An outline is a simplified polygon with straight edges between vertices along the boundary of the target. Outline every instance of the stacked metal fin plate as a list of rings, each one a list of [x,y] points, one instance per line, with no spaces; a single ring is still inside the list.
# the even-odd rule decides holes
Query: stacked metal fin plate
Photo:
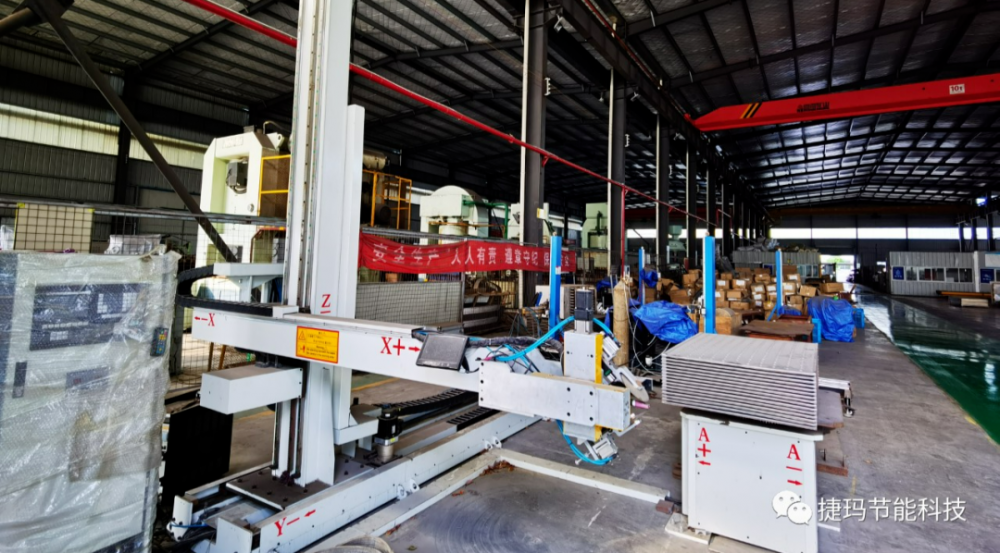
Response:
[[[799,428],[816,429],[818,416],[818,346],[812,343],[765,340],[733,336],[700,333],[671,349],[662,357],[663,403]]]

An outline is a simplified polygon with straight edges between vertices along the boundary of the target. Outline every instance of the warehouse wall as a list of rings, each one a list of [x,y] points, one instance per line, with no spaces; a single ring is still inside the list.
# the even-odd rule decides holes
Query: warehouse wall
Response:
[[[823,229],[860,229],[857,238],[780,239],[781,244],[788,246],[799,245],[818,248],[821,253],[829,255],[856,255],[859,263],[866,266],[873,266],[879,261],[886,261],[890,251],[949,252],[959,252],[958,231],[954,216],[884,214],[880,215],[836,216],[805,216],[783,217],[779,229],[819,229],[813,234],[823,234]],[[904,233],[897,238],[866,239],[864,229],[904,229],[942,229],[941,232],[953,232],[954,239],[906,239]],[[911,231],[911,236],[917,236],[916,232]]]
[[[73,63],[52,55],[4,45],[0,50],[0,78],[0,95],[0,194],[24,197],[48,198],[105,203],[113,202],[119,124],[117,117],[90,86],[83,72]],[[248,120],[248,112],[239,106],[228,106],[156,86],[143,85],[130,92],[137,114],[163,155],[174,167],[190,192],[199,195],[202,155],[209,142],[222,131],[237,132]],[[130,203],[144,207],[181,208],[182,204],[136,141],[131,139],[127,171]],[[124,84],[120,76],[110,75],[112,86],[121,94]]]

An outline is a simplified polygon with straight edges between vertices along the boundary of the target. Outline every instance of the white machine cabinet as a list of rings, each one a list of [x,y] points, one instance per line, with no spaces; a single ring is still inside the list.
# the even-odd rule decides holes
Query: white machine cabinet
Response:
[[[683,498],[682,511],[688,518],[688,526],[782,553],[813,553],[817,551],[816,443],[823,438],[819,431],[795,431],[744,422],[722,416],[682,411]]]
[[[43,553],[141,552],[149,550],[158,483],[157,472],[160,460],[160,434],[164,411],[163,399],[168,383],[166,364],[176,279],[177,254],[137,256],[0,252],[0,551]]]

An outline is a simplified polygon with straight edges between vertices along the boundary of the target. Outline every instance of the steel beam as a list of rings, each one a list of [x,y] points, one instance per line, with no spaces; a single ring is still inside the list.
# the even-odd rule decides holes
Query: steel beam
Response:
[[[722,216],[720,220],[722,231],[722,255],[729,256],[732,250],[732,235],[731,237],[732,223],[730,205],[732,200],[733,188],[732,171],[728,167],[721,176],[720,185],[720,203]]]
[[[805,46],[795,48],[774,54],[751,58],[741,62],[730,64],[704,71],[688,74],[670,79],[669,88],[676,88],[700,83],[704,81],[760,66],[822,52],[838,47],[860,42],[867,43],[880,37],[887,36],[906,31],[916,31],[923,27],[929,27],[936,24],[975,15],[981,12],[991,11],[1000,9],[1000,4],[993,2],[983,2],[976,5],[969,5],[932,14],[923,13],[914,18],[849,35],[836,37],[831,40],[824,40]],[[634,36],[636,24],[633,24],[629,27]],[[859,87],[862,83],[851,83],[851,87]],[[702,1],[689,7],[698,6],[706,2]],[[905,77],[907,73],[901,73],[900,77]]]
[[[613,70],[611,82],[612,98],[609,114],[609,131],[608,172],[609,178],[618,182],[625,182],[625,157],[626,95],[624,77]],[[619,276],[623,273],[623,268],[626,264],[626,250],[624,228],[624,190],[608,183],[609,204],[609,269],[614,268]]]
[[[522,141],[545,149],[546,91],[546,81],[548,29],[545,20],[545,0],[525,0],[525,12],[528,16],[524,31],[522,119]],[[540,154],[520,148],[521,174],[520,198],[521,206],[521,242],[541,246],[543,241],[542,223],[538,218],[538,210],[544,206],[544,168]],[[535,294],[536,273],[527,271],[520,271],[522,306],[532,306]]]
[[[107,78],[100,70],[61,18],[66,8],[54,0],[35,0],[31,5],[37,16],[51,26],[71,54],[122,121],[143,148],[191,213],[197,217],[198,223],[221,255],[226,261],[237,262],[238,260],[194,199],[138,121],[112,87]]]
[[[996,252],[996,244],[994,234],[994,213],[989,213],[984,217],[987,225],[986,240],[986,250],[989,252]]]
[[[655,29],[664,27],[670,23],[703,13],[717,7],[730,4],[735,0],[703,0],[683,7],[657,14],[651,12],[649,18],[640,19],[628,25],[628,36],[630,40],[640,34]]]
[[[670,157],[671,142],[671,131],[669,126],[663,118],[657,116],[656,143],[656,198],[663,202],[669,203],[670,195],[670,176],[672,165]],[[670,261],[667,254],[669,241],[669,208],[663,204],[658,204],[656,208],[656,249],[655,254],[658,266],[661,271],[665,270]]]
[[[8,35],[21,28],[39,23],[39,18],[29,9],[24,8],[15,11],[4,18],[0,20],[0,37]]]
[[[700,141],[699,133],[684,117],[668,98],[662,83],[652,81],[632,58],[622,42],[616,39],[588,8],[585,4],[576,0],[554,0],[554,3],[562,8],[562,14],[570,23],[611,66],[617,72],[623,76],[625,80],[636,85],[640,94],[650,102],[657,113],[666,118],[669,126],[689,139],[695,141]]]
[[[697,209],[697,195],[698,185],[696,177],[697,163],[697,156],[690,143],[686,143],[685,174],[685,207],[687,214],[685,215],[686,247],[686,256],[689,260],[689,264],[688,268],[694,268],[695,264],[692,264],[692,260],[695,260],[697,255],[696,246],[696,229],[694,215]]]
[[[835,119],[875,114],[994,102],[1000,100],[1000,74],[993,74],[895,86],[857,91],[818,95],[730,106],[717,109],[695,120],[695,127],[705,132],[807,121]]]
[[[708,168],[707,175],[706,198],[706,228],[709,236],[714,236],[719,221],[718,214],[718,206],[717,193],[719,188],[720,176],[720,169],[716,164]]]
[[[397,62],[414,59],[428,59],[438,57],[462,55],[468,53],[485,52],[501,50],[507,50],[520,47],[522,43],[519,39],[502,41],[494,43],[476,44],[425,51],[405,52],[390,56],[387,56],[372,63],[368,68],[373,70],[386,65]]]

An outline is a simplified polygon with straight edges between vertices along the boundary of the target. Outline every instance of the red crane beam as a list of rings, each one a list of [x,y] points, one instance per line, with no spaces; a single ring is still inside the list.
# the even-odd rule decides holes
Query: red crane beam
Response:
[[[846,118],[865,115],[945,107],[1000,101],[1000,73],[856,91],[826,94],[722,107],[694,120],[694,124],[701,132],[709,132],[751,127],[818,120]]]

